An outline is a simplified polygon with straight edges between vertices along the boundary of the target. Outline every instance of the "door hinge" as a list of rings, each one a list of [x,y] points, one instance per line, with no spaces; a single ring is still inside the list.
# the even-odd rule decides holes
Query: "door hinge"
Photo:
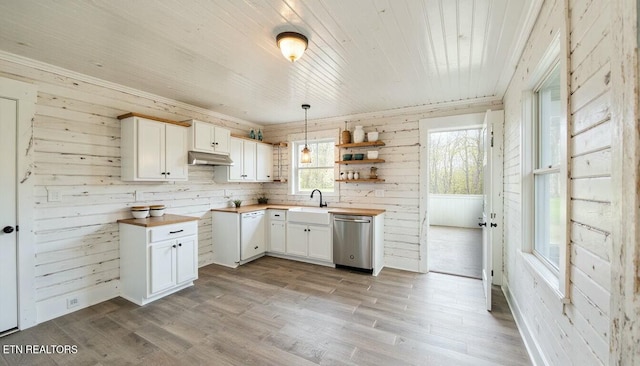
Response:
[[[491,271],[491,275],[493,278],[494,273],[492,269]]]
[[[19,231],[19,225],[16,225],[16,232]]]
[[[493,131],[491,131],[491,135],[490,144],[491,147],[494,147],[494,136]]]

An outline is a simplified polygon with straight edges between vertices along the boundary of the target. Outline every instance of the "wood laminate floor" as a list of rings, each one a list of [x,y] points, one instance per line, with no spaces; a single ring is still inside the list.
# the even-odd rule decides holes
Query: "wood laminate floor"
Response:
[[[476,228],[466,228],[439,226],[429,226],[428,252],[429,270],[442,273],[464,276],[478,279],[482,278],[482,229]]]
[[[384,268],[379,277],[269,257],[264,257],[234,270],[214,265],[201,268],[196,285],[140,308],[121,298],[116,298],[53,320],[0,339],[0,351],[11,345],[75,345],[79,351],[75,354],[30,355],[0,352],[0,365],[353,365],[530,365],[528,356],[504,297],[498,289],[493,290],[494,310],[490,313],[485,311],[481,281],[434,273],[420,274]]]

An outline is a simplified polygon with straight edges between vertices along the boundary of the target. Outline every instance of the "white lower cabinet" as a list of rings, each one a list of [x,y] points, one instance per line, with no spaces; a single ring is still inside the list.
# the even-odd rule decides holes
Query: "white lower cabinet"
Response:
[[[121,220],[119,225],[120,233],[120,268],[121,296],[139,305],[143,305],[184,288],[192,285],[194,280],[198,278],[197,265],[198,252],[197,227],[197,217],[190,221],[157,226],[146,226],[139,224],[132,224],[124,223],[130,220]],[[153,218],[149,218],[149,225],[153,225]]]
[[[332,238],[330,226],[320,225],[312,225],[296,223],[288,223],[287,228],[287,238],[286,253],[288,254],[331,262],[333,261]]]
[[[269,223],[268,227],[269,231],[269,235],[268,251],[274,253],[286,253],[286,210],[268,210]]]

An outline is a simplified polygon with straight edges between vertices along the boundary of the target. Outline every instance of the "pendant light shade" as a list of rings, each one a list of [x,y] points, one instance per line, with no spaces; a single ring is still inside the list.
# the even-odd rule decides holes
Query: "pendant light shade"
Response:
[[[284,32],[279,34],[278,34],[276,38],[278,47],[281,49],[283,56],[292,62],[294,62],[301,57],[306,49],[307,49],[308,41],[307,37],[299,33],[293,32]]]
[[[308,148],[307,143],[307,111],[310,107],[310,105],[308,104],[303,104],[302,107],[305,111],[305,145],[302,151],[301,152],[300,162],[303,163],[311,163],[311,150]]]

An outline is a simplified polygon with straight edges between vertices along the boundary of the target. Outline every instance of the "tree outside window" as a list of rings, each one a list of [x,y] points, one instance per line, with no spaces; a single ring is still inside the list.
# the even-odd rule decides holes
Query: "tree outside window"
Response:
[[[294,162],[295,174],[294,176],[296,181],[294,185],[295,193],[301,193],[310,192],[314,189],[319,189],[325,192],[334,192],[335,179],[334,174],[334,167],[335,157],[334,153],[335,143],[335,139],[329,139],[325,140],[319,140],[306,143],[311,151],[311,163],[300,163],[300,152],[305,145],[304,141],[294,143],[295,160]]]
[[[461,130],[434,132],[430,134],[429,148],[430,160],[430,193],[437,194],[465,194],[480,195],[484,193],[482,185],[483,179],[482,173],[483,151],[481,129],[474,128]]]

